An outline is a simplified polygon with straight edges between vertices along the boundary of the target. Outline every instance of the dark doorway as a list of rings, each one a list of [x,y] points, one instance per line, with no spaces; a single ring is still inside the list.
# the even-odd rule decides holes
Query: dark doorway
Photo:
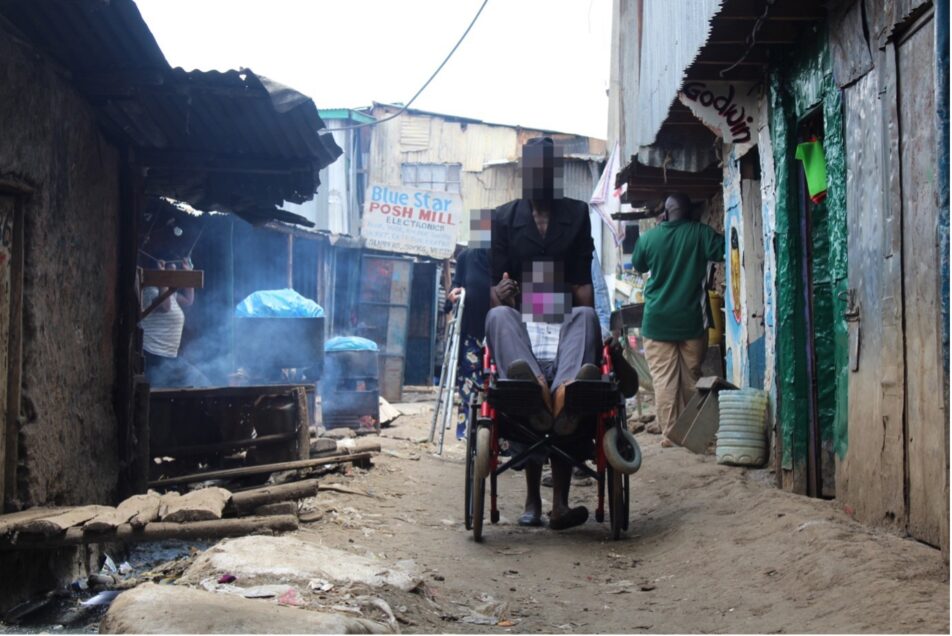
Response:
[[[808,397],[805,424],[807,431],[807,494],[813,497],[833,498],[835,494],[835,462],[833,430],[836,413],[836,360],[834,326],[835,301],[833,280],[830,268],[830,242],[827,205],[818,197],[811,199],[803,161],[797,161],[801,275],[805,331],[805,349]],[[797,143],[822,142],[824,137],[824,122],[822,110],[818,107],[800,120],[797,132]]]

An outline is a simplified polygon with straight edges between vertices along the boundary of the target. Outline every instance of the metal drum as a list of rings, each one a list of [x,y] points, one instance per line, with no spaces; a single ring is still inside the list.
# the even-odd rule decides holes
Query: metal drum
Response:
[[[379,407],[378,352],[369,350],[326,351],[321,386],[322,421],[325,428],[350,428],[359,433],[370,433],[379,432]]]

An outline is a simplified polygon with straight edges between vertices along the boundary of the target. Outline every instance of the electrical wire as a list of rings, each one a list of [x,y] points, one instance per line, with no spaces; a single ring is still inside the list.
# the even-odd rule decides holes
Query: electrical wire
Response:
[[[469,24],[459,39],[437,68],[415,94],[411,98],[411,99],[396,112],[384,118],[371,122],[323,130],[320,134],[328,134],[337,131],[344,131],[373,126],[393,119],[404,113],[419,96],[424,91],[440,72],[448,62],[467,36],[488,3],[489,0],[484,0]]]
[[[757,19],[754,24],[751,34],[747,38],[748,45],[742,56],[733,64],[719,72],[719,76],[722,78],[729,72],[742,63],[748,56],[756,45],[756,36],[767,17],[770,7],[774,4],[775,0],[766,0],[763,12]]]

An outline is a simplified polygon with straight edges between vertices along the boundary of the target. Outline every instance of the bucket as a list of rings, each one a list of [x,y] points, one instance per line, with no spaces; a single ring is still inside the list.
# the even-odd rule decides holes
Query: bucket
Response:
[[[717,436],[716,456],[718,464],[725,464],[745,466],[762,466],[767,460],[766,422],[767,406],[767,394],[760,389],[746,388],[739,390],[723,390],[718,393],[719,425]]]

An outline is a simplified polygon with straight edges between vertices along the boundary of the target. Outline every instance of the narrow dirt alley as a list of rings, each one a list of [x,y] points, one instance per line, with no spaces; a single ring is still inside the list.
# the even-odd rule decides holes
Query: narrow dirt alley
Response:
[[[561,533],[515,525],[524,492],[521,474],[506,474],[500,482],[502,520],[497,526],[487,525],[484,543],[476,544],[463,526],[463,445],[451,440],[441,458],[426,441],[431,412],[428,403],[399,405],[407,413],[382,434],[383,451],[370,471],[357,471],[336,481],[363,494],[320,491],[314,503],[325,516],[296,533],[302,539],[394,562],[411,559],[423,574],[429,601],[407,605],[391,598],[404,632],[766,632],[949,632],[949,573],[937,549],[866,528],[853,521],[832,502],[812,500],[773,488],[770,473],[717,465],[712,456],[700,457],[682,449],[661,449],[656,436],[638,435],[644,450],[644,467],[632,480],[631,530],[621,542],[610,541],[608,527],[591,519],[584,526]],[[594,484],[575,481],[573,499],[594,509]]]

